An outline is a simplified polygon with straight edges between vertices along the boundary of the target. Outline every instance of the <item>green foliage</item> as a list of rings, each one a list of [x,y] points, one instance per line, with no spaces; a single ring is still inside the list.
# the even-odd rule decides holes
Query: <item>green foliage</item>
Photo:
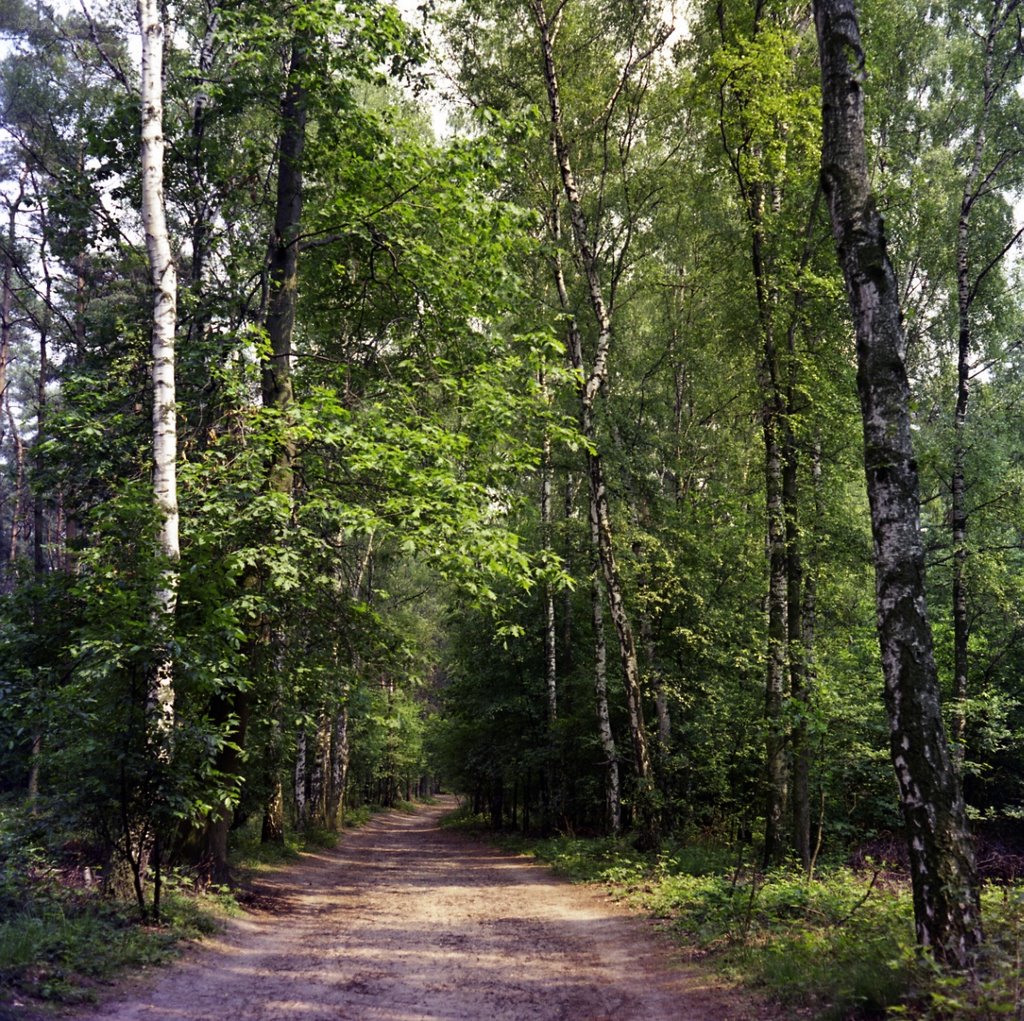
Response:
[[[357,828],[365,824],[372,816],[372,807],[368,805],[360,805],[347,811],[344,818],[344,824],[346,828]]]
[[[747,867],[728,849],[702,845],[672,847],[647,857],[613,843],[562,840],[520,845],[576,880],[606,884],[619,896],[661,919],[688,952],[711,961],[734,977],[767,988],[774,998],[794,1007],[812,1007],[830,1017],[874,1017],[906,996],[913,975],[904,958],[912,944],[912,913],[908,891],[901,891],[899,882],[835,867],[812,881],[799,872],[782,869],[763,874]]]
[[[765,988],[779,1001],[795,1008],[814,1008],[815,1016],[839,1018],[912,1017],[948,1021],[954,1019],[1017,1016],[1020,1008],[1020,951],[1024,920],[1020,888],[992,885],[985,890],[983,908],[990,943],[970,975],[951,975],[933,967],[913,946],[913,913],[905,878],[881,870],[871,873],[830,866],[812,881],[798,871],[779,869],[765,874],[751,869],[728,848],[705,844],[672,845],[647,856],[620,841],[571,838],[529,840],[519,837],[502,839],[503,847],[534,855],[574,881],[602,884],[619,897],[661,920],[687,953],[710,961],[732,977]]]
[[[1020,1019],[1024,1014],[1021,981],[1021,957],[1024,934],[1024,892],[1018,884],[986,887],[981,897],[986,931],[986,945],[968,973],[951,974],[937,967],[927,955],[907,955],[907,966],[911,979],[910,1005],[891,1010],[891,1016],[917,1018],[928,1021],[994,1021],[1005,1018]]]
[[[425,38],[385,2],[308,0],[271,13],[258,3],[177,4],[166,59],[166,195],[180,278],[177,379],[182,557],[174,622],[161,620],[153,596],[162,573],[149,486],[149,291],[134,209],[140,190],[132,50],[117,5],[91,4],[92,18],[6,0],[0,79],[4,232],[0,253],[9,304],[0,448],[0,786],[15,796],[37,781],[39,822],[11,876],[48,870],[68,826],[110,875],[160,849],[171,916],[187,909],[165,859],[200,864],[213,819],[232,813],[235,867],[288,859],[306,844],[333,841],[334,807],[349,826],[382,803],[401,807],[422,778],[438,774],[467,797],[466,825],[584,834],[605,832],[605,752],[595,728],[595,649],[602,638],[627,829],[634,797],[628,715],[611,620],[594,630],[587,456],[601,455],[622,593],[639,649],[648,731],[661,711],[669,736],[654,748],[655,795],[666,830],[695,840],[648,859],[621,841],[558,840],[542,852],[575,878],[598,878],[648,905],[697,948],[796,1002],[878,1013],[916,988],[909,1011],[983,1017],[1007,1008],[1020,925],[1016,894],[988,902],[990,944],[975,976],[938,977],[911,955],[906,897],[838,867],[813,884],[787,869],[761,876],[750,868],[764,822],[764,743],[771,726],[805,736],[813,755],[810,796],[826,859],[899,825],[882,703],[852,341],[819,184],[818,66],[806,7],[786,1],[697,3],[684,40],[667,36],[663,3],[575,0],[561,6],[552,46],[583,225],[570,217],[551,134],[534,14],[522,0],[451,0],[436,16],[471,112],[448,138],[433,139],[418,91],[427,87]],[[993,5],[869,1],[863,5],[871,159],[903,288],[937,655],[945,677],[952,669],[950,496],[956,368],[956,226],[976,142],[985,186],[971,205],[972,327],[978,339],[963,441],[969,470],[970,693],[953,711],[966,717],[965,776],[973,816],[992,829],[1020,818],[1024,719],[1024,555],[1020,266],[998,256],[1014,235],[1012,197],[1021,191],[1019,49],[1012,22],[992,42],[1000,75],[984,107],[984,37]],[[812,688],[766,723],[765,413],[791,437],[797,495],[789,539],[801,556]],[[274,230],[282,96],[290,82],[307,97],[290,406],[265,408],[259,396],[268,359],[266,251]],[[43,987],[92,939],[75,895],[42,885],[10,894],[12,959],[47,961]],[[594,282],[606,297],[613,340],[588,442],[578,435],[579,374],[565,363],[570,322],[589,361],[599,338],[590,312]],[[298,816],[291,779],[302,746],[309,794],[344,757],[345,786],[279,843],[259,844],[260,816],[278,789]],[[159,742],[146,686],[169,651],[174,664],[175,722]],[[556,715],[548,718],[544,637],[549,596],[556,610]],[[35,496],[48,538],[42,571],[30,564]],[[47,405],[36,408],[39,339],[51,352]],[[539,510],[539,472],[553,480],[548,519]],[[119,914],[110,931],[137,936]],[[748,847],[739,865],[721,846]]]
[[[0,808],[0,991],[64,1004],[93,1000],[95,984],[126,971],[170,961],[181,941],[213,932],[231,903],[215,896],[199,898],[186,882],[169,877],[162,927],[140,926],[134,904],[105,895],[95,878],[88,882],[80,864],[75,863],[74,839],[65,830],[58,833],[65,846],[62,853],[46,849],[56,843],[57,831],[46,832],[41,817],[22,814],[6,805]]]

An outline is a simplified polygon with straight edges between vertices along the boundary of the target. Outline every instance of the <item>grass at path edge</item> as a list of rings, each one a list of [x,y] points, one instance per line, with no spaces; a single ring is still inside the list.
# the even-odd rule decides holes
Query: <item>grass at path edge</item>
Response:
[[[874,1021],[885,1018],[914,1018],[929,1021],[1024,1021],[1024,988],[1021,967],[1024,954],[1024,885],[988,885],[983,892],[983,910],[988,943],[973,972],[962,975],[944,975],[914,949],[912,902],[904,879],[880,866],[865,872],[834,863],[811,880],[793,865],[764,872],[721,847],[666,844],[655,854],[640,854],[625,840],[568,837],[538,838],[492,834],[482,818],[455,812],[445,825],[476,833],[510,851],[536,858],[572,881],[603,886],[613,896],[658,919],[688,960],[703,960],[731,980],[757,987],[800,1016],[839,1021]]]

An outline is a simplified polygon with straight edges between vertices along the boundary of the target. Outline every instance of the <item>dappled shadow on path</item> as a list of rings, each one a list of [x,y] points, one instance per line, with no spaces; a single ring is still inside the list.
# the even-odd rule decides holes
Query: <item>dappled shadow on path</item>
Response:
[[[159,983],[145,1000],[112,1005],[101,1015],[110,1021],[224,1021],[225,1017],[256,1021],[595,1021],[720,1021],[753,1017],[729,993],[674,965],[661,942],[640,922],[598,894],[559,882],[544,868],[438,827],[444,805],[409,815],[394,813],[376,817],[361,830],[346,834],[339,849],[304,856],[300,863],[266,880],[265,889],[287,907],[286,915],[258,915],[235,925],[224,938]]]

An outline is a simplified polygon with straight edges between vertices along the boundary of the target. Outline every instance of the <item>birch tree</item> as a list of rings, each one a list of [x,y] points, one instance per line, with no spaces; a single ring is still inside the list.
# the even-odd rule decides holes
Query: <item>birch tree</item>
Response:
[[[166,627],[175,610],[177,582],[175,566],[180,556],[176,464],[177,440],[175,384],[175,346],[177,279],[167,226],[164,196],[163,66],[165,30],[159,0],[138,0],[137,15],[142,40],[140,85],[142,118],[141,137],[142,213],[152,290],[153,486],[159,521],[158,546],[167,563],[155,596],[161,625]],[[168,651],[160,652],[148,697],[160,716],[160,726],[167,729],[173,715],[172,661]]]
[[[569,221],[569,249],[581,272],[597,336],[589,365],[584,353],[581,333],[573,317],[569,328],[568,353],[571,366],[578,375],[579,427],[588,444],[586,459],[590,490],[589,510],[593,537],[618,642],[624,682],[637,785],[636,811],[641,842],[651,846],[657,843],[659,827],[655,805],[653,771],[645,721],[636,639],[615,553],[605,465],[597,441],[596,403],[607,382],[609,354],[612,342],[616,292],[629,244],[630,227],[607,280],[603,276],[593,228],[588,219],[574,165],[564,108],[556,44],[566,10],[564,3],[549,11],[541,0],[531,0],[530,9],[535,27],[548,110],[551,150]],[[634,141],[633,132],[640,114],[636,97],[622,98],[633,85],[640,97],[646,92],[651,59],[669,34],[663,26],[648,26],[648,13],[643,8],[631,15],[629,44],[614,89],[599,120],[607,148],[611,147],[612,119],[620,100],[630,111],[627,125],[618,141],[620,159],[627,164]],[[569,313],[570,304],[560,265],[556,265],[556,280],[561,307]],[[603,156],[606,168],[611,159],[608,148]]]
[[[708,65],[709,80],[702,91],[715,122],[708,136],[716,136],[742,209],[749,254],[750,320],[735,327],[756,337],[759,350],[756,372],[764,453],[766,581],[765,716],[765,863],[781,861],[785,850],[787,802],[793,809],[793,845],[806,869],[810,865],[809,752],[800,721],[806,719],[812,694],[807,685],[803,620],[804,548],[810,536],[800,521],[805,435],[816,410],[805,379],[814,372],[809,333],[825,325],[808,326],[808,283],[816,275],[820,214],[817,186],[818,120],[811,67],[806,57],[810,41],[804,8],[785,2],[707,7],[694,58]]]
[[[975,99],[970,161],[965,173],[957,221],[955,247],[957,309],[957,370],[952,475],[950,486],[953,557],[952,604],[954,630],[954,714],[952,735],[956,756],[963,758],[967,723],[965,703],[969,693],[969,646],[970,628],[967,569],[969,554],[968,457],[967,426],[972,384],[978,368],[978,322],[982,317],[975,307],[982,285],[1024,235],[1024,228],[1013,230],[1009,238],[999,236],[993,252],[986,247],[976,224],[972,223],[977,207],[1006,187],[1020,184],[1020,162],[1024,150],[1010,97],[1017,91],[1024,54],[1020,42],[1020,0],[997,0],[989,6],[982,27],[975,27],[970,10],[962,14],[973,37],[980,42],[981,78]]]
[[[909,385],[905,366],[906,342],[901,319],[898,283],[888,255],[884,226],[868,176],[864,136],[864,55],[853,0],[816,0],[814,10],[821,62],[823,122],[822,179],[854,321],[864,440],[864,459],[874,544],[877,619],[890,729],[890,745],[909,846],[917,939],[945,964],[963,967],[981,938],[977,878],[958,773],[951,758],[941,717],[938,681],[924,591],[924,552],[921,538],[918,472],[911,442]]]

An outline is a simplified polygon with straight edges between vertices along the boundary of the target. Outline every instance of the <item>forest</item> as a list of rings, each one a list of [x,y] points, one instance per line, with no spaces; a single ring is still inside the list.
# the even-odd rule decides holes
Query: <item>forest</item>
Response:
[[[967,969],[986,943],[978,891],[1024,868],[1024,4],[1012,0],[694,0],[436,0],[399,9],[382,0],[81,0],[1,0],[0,38],[0,899],[11,900],[26,856],[67,857],[159,922],[163,887],[176,876],[230,884],[232,843],[244,832],[278,845],[291,833],[335,832],[349,813],[455,790],[494,831],[619,839],[654,855],[670,841],[728,848],[764,871],[881,855],[909,878],[917,943],[942,969]]]

